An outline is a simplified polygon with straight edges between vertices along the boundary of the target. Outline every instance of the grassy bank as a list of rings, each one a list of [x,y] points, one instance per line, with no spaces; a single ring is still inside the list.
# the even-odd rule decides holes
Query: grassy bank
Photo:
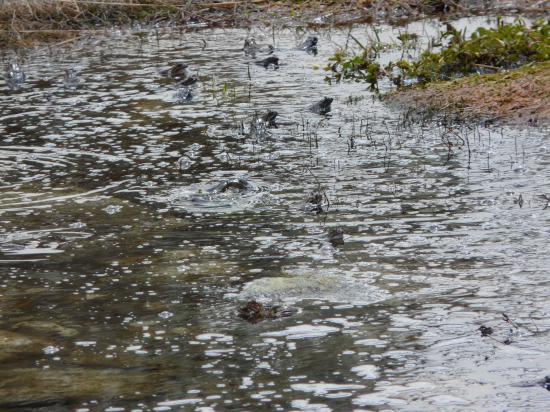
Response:
[[[377,90],[380,80],[390,80],[398,89],[386,95],[386,100],[399,102],[413,112],[426,114],[451,113],[462,119],[480,118],[510,123],[545,124],[550,122],[550,25],[547,20],[540,19],[530,24],[519,18],[513,24],[507,24],[498,18],[496,28],[481,27],[475,30],[467,38],[465,29],[461,32],[446,22],[446,30],[431,40],[427,49],[421,50],[417,58],[402,58],[383,65],[380,61],[380,51],[390,46],[374,41],[362,46],[360,54],[350,54],[345,50],[338,50],[325,68],[328,82],[351,80],[368,83],[373,90]],[[400,34],[401,47],[406,51],[408,34]]]
[[[494,122],[521,125],[548,125],[550,121],[550,62],[529,64],[517,69],[509,71],[483,75],[474,75],[450,81],[429,83],[423,86],[399,90],[386,96],[386,100],[400,105],[422,114],[441,113],[456,115],[462,120],[488,120]]]
[[[138,23],[146,25],[198,25],[205,26],[244,27],[256,23],[282,25],[337,25],[371,21],[403,21],[433,15],[462,15],[492,12],[504,14],[509,13],[540,13],[545,11],[546,3],[539,0],[521,0],[511,3],[501,0],[485,1],[483,7],[471,4],[475,2],[456,0],[357,0],[353,1],[305,0],[298,1],[286,0],[90,0],[4,0],[0,5],[0,47],[27,46],[40,42],[58,41],[113,26],[126,26]]]

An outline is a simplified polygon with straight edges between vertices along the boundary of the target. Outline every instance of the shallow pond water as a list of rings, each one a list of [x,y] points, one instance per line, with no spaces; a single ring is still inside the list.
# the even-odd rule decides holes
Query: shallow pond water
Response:
[[[22,64],[28,78],[19,91],[0,84],[0,285],[0,407],[38,410],[383,410],[544,410],[550,406],[550,394],[539,382],[550,373],[548,248],[550,207],[542,196],[550,183],[548,130],[501,128],[408,121],[403,112],[386,106],[361,83],[326,84],[322,68],[336,49],[350,42],[349,30],[296,31],[255,29],[251,33],[241,30],[206,30],[194,33],[154,32],[117,33],[81,41],[70,48],[54,48],[27,55]],[[237,317],[238,306],[250,299],[293,307],[293,316],[251,324]],[[175,84],[159,72],[182,60],[200,81],[191,87],[192,100],[179,101]],[[242,43],[249,34],[262,43],[274,43],[280,69],[266,69],[242,52]],[[278,127],[257,131],[255,115],[276,109]],[[334,98],[331,113],[322,117],[306,109],[325,96]],[[319,54],[308,54],[296,47],[310,34],[319,35]],[[245,178],[246,190],[213,190],[221,181]],[[438,22],[421,22],[407,28],[424,36],[439,30]],[[387,44],[406,28],[382,27],[377,32]],[[351,33],[362,42],[373,36],[372,27],[355,27]],[[328,236],[336,227],[343,230],[344,242],[332,244]],[[487,23],[484,18],[460,21],[457,25],[474,28]],[[311,193],[323,194],[318,210],[308,203]],[[479,326],[492,327],[493,335],[482,337]],[[389,47],[382,57],[390,58],[402,52]]]

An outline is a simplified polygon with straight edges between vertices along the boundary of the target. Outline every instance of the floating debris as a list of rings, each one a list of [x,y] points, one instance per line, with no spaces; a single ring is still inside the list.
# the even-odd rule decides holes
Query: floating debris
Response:
[[[6,70],[5,77],[6,83],[11,90],[18,90],[26,80],[26,76],[20,65],[16,62],[10,62]]]
[[[106,213],[110,215],[114,215],[118,213],[122,210],[123,207],[120,205],[109,205],[102,210],[106,212]]]
[[[322,115],[325,115],[331,111],[331,105],[333,101],[333,98],[328,97],[324,97],[322,100],[309,107],[308,110],[314,113]]]
[[[260,60],[255,62],[256,64],[265,68],[265,69],[269,69],[271,66],[276,71],[279,67],[279,58],[275,56],[271,56],[267,58],[262,60]]]
[[[265,305],[254,300],[251,300],[239,308],[238,313],[239,317],[251,323],[255,323],[267,319],[274,319],[291,316],[295,311],[291,309],[278,306],[269,305]]]

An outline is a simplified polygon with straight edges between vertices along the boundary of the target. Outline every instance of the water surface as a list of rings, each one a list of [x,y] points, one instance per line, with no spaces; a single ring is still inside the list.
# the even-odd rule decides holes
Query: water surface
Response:
[[[354,410],[543,410],[550,405],[550,393],[536,383],[550,373],[548,287],[549,208],[542,197],[550,183],[548,130],[407,122],[403,112],[385,105],[361,83],[326,84],[322,67],[338,47],[351,46],[347,30],[308,31],[254,29],[251,33],[241,30],[206,30],[194,33],[141,31],[84,39],[72,47],[37,51],[22,62],[28,79],[19,92],[0,84],[0,310],[0,406],[38,410]],[[294,316],[250,324],[236,317],[239,304],[251,299],[294,307]],[[176,61],[185,61],[199,79],[190,102],[177,102],[175,84],[158,73]],[[274,45],[281,62],[279,70],[263,69],[241,50],[247,34]],[[261,136],[246,135],[255,113],[278,110],[278,126]],[[248,179],[250,191],[215,193],[210,188],[231,177]],[[327,117],[310,113],[306,108],[325,96],[334,97],[333,109]],[[295,47],[311,34],[319,35],[319,55],[313,56]],[[322,214],[311,211],[306,201],[313,191],[326,194]],[[425,36],[439,30],[437,22],[412,23],[409,29]],[[403,29],[380,26],[380,39],[390,44]],[[344,231],[344,245],[331,245],[327,236],[336,226]],[[364,42],[374,35],[371,27],[355,27],[352,35]],[[62,73],[73,67],[79,84],[66,84]],[[478,27],[485,19],[459,21],[458,26]],[[389,46],[382,59],[398,57],[402,52]],[[493,327],[494,335],[481,338],[480,325]]]

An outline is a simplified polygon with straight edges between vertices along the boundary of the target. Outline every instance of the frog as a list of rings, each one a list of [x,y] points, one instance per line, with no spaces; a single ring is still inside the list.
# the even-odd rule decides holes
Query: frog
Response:
[[[296,311],[290,308],[273,305],[263,304],[253,300],[247,302],[238,309],[238,316],[242,319],[254,324],[266,319],[271,319],[271,320],[290,316]]]
[[[328,114],[331,110],[331,105],[334,99],[329,97],[324,97],[322,100],[312,105],[307,109],[315,114],[324,115]]]
[[[178,62],[173,65],[169,68],[161,71],[160,73],[163,77],[167,77],[176,80],[183,80],[189,77],[188,70],[188,65],[184,63]]]
[[[228,179],[221,182],[216,185],[209,190],[209,192],[214,193],[225,193],[230,191],[235,192],[239,192],[239,193],[248,191],[253,188],[252,184],[243,178],[231,178],[233,179]]]
[[[309,36],[303,43],[298,46],[299,49],[305,51],[309,54],[317,55],[318,49],[317,51],[318,37],[314,36]]]
[[[263,67],[266,69],[273,67],[275,70],[279,68],[279,58],[275,56],[270,56],[265,59],[256,61],[255,64]]]

